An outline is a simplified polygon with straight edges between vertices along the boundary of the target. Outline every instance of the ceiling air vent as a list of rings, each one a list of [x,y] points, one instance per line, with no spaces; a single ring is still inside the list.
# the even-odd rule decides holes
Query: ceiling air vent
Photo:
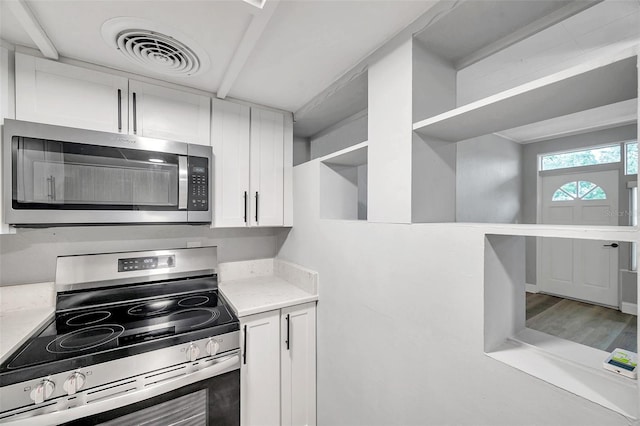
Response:
[[[148,21],[136,18],[116,18],[106,22],[102,28],[102,35],[105,40],[131,61],[148,70],[159,73],[179,77],[185,77],[192,76],[207,69],[209,64],[207,54],[185,36],[167,28],[162,28]]]

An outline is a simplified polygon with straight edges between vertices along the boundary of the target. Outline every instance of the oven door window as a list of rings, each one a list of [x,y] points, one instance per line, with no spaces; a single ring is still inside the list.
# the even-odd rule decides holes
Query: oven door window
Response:
[[[179,156],[174,154],[157,153],[137,150],[21,137],[14,137],[12,141],[13,181],[13,209],[117,210],[178,210]]]
[[[238,426],[240,422],[240,370],[234,371],[199,382],[179,388],[173,391],[120,408],[63,424],[68,426],[91,425],[127,426],[142,425],[167,426],[171,425],[182,426]]]

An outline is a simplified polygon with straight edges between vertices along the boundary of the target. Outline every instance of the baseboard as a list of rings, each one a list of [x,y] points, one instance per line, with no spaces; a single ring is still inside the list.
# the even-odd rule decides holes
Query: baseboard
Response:
[[[533,284],[525,283],[525,291],[529,293],[538,293],[538,288],[536,284]]]
[[[636,315],[637,317],[638,312],[637,308],[637,304],[626,302],[622,302],[621,305],[621,309],[620,307],[621,312],[628,314]]]

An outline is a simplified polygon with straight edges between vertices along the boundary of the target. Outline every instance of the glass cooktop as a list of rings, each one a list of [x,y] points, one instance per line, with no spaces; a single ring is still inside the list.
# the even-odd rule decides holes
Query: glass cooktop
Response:
[[[80,292],[58,295],[57,314],[52,320],[33,336],[10,358],[0,366],[0,384],[5,385],[2,374],[23,369],[29,369],[61,362],[60,368],[77,368],[82,364],[102,362],[115,358],[201,338],[211,337],[239,329],[238,320],[218,293],[217,288],[212,289],[210,280],[196,280]],[[77,306],[90,306],[83,309]],[[54,374],[47,369],[47,374]]]

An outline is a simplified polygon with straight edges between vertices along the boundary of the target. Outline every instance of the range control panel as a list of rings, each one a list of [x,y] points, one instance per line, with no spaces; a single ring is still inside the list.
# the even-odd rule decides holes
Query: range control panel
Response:
[[[126,272],[144,270],[175,267],[175,255],[166,255],[162,256],[137,257],[133,258],[124,258],[118,259],[118,272]]]
[[[188,210],[195,211],[207,211],[209,208],[209,176],[208,159],[199,157],[189,157],[189,177],[188,206]]]

